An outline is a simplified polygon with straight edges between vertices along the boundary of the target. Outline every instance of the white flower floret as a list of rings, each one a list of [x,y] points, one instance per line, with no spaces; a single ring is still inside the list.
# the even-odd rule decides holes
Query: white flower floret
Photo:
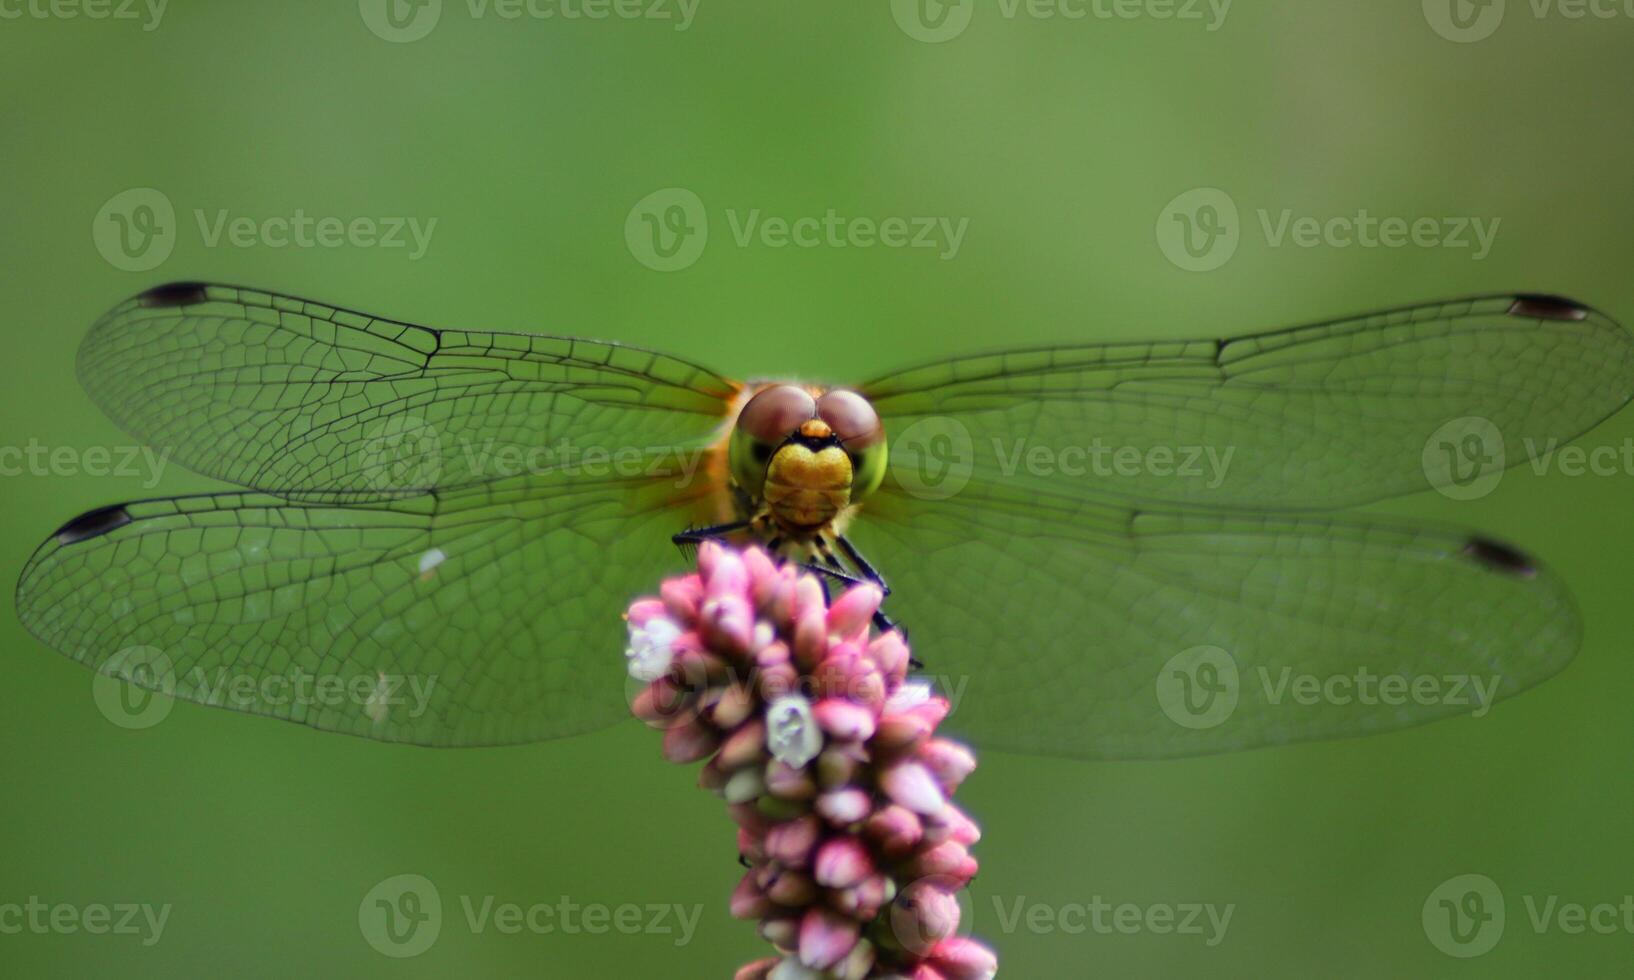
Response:
[[[678,625],[665,617],[658,616],[651,619],[643,626],[638,627],[633,623],[629,623],[629,645],[625,651],[628,673],[635,680],[649,683],[663,677],[670,668],[673,658],[673,645],[682,632]]]
[[[802,695],[790,694],[776,699],[767,707],[767,745],[773,757],[792,768],[803,768],[821,752],[822,736],[814,716],[811,703]]]

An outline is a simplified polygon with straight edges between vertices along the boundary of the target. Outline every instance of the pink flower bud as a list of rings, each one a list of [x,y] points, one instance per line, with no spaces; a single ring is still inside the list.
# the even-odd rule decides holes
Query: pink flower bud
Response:
[[[713,753],[720,744],[720,737],[708,727],[696,721],[691,721],[666,728],[663,738],[663,756],[672,763],[683,764],[700,761]]]
[[[932,877],[949,879],[960,888],[964,886],[976,875],[978,864],[965,847],[957,842],[949,840],[929,847],[918,852],[907,864],[906,871],[916,877]]]
[[[639,628],[645,628],[654,617],[667,616],[667,608],[661,599],[644,598],[636,601],[629,607],[626,616],[629,623]]]
[[[924,766],[914,761],[904,761],[891,766],[881,775],[881,787],[892,801],[922,816],[936,815],[947,803],[940,788]]]
[[[907,808],[893,804],[876,811],[865,824],[864,831],[868,837],[876,842],[882,852],[889,857],[901,857],[912,851],[922,839],[923,826],[919,817]]]
[[[735,918],[747,920],[759,919],[774,910],[774,906],[755,881],[756,873],[752,871],[743,876],[734,890],[729,903],[730,914]]]
[[[883,599],[883,592],[875,585],[869,583],[850,587],[830,605],[827,614],[827,626],[830,634],[844,639],[867,629],[875,612],[877,612]]]
[[[808,905],[815,900],[818,894],[817,887],[811,878],[802,872],[790,869],[778,868],[774,865],[768,865],[765,870],[771,871],[761,883],[767,896],[774,902],[787,908],[800,908]]]
[[[695,574],[683,577],[666,580],[660,587],[660,596],[670,615],[679,622],[691,622],[695,620],[702,601],[704,592],[701,580]]]
[[[933,775],[945,793],[952,795],[976,767],[976,760],[973,754],[964,746],[947,739],[932,739],[921,746],[917,754],[919,759]]]
[[[734,975],[733,980],[767,980],[771,974],[772,970],[779,964],[780,959],[776,957],[769,957],[752,962],[740,968]]]
[[[848,826],[864,819],[869,816],[873,802],[868,793],[855,787],[850,787],[824,793],[819,796],[815,805],[816,812],[832,824],[841,827]]]
[[[953,937],[940,942],[930,953],[930,962],[949,980],[992,980],[997,971],[997,958],[991,951],[973,940],[963,937]]]
[[[746,599],[749,585],[749,572],[744,560],[737,552],[719,546],[710,549],[714,560],[707,563],[700,548],[699,572],[704,581],[706,596],[713,598],[731,596]]]
[[[802,963],[815,970],[826,970],[836,965],[850,953],[859,938],[859,923],[821,907],[808,910],[801,921],[799,936],[799,957]]]
[[[911,658],[910,651],[899,630],[893,630],[877,637],[870,642],[866,652],[869,657],[889,680],[893,686],[901,684],[905,678]]]
[[[873,862],[865,846],[855,837],[844,836],[829,839],[820,844],[816,852],[814,867],[816,881],[824,887],[842,889],[855,885],[874,872]]]
[[[980,828],[969,816],[956,806],[950,803],[938,814],[925,820],[925,840],[930,843],[939,843],[945,840],[952,840],[968,847],[978,842],[981,837]]]
[[[724,741],[717,761],[724,769],[735,770],[751,765],[757,765],[768,757],[765,741],[765,723],[759,719],[753,719],[735,730]]]
[[[835,980],[867,980],[876,960],[876,949],[867,939],[860,939],[845,958],[830,971]]]
[[[909,884],[892,904],[890,916],[892,934],[903,947],[917,955],[924,955],[939,942],[955,934],[959,926],[961,911],[954,895],[937,886],[936,882],[921,880]]]
[[[791,821],[773,826],[765,836],[765,848],[767,855],[786,867],[803,868],[808,866],[820,835],[821,827],[817,817],[809,815]]]
[[[892,886],[890,880],[880,873],[875,873],[853,886],[830,893],[830,904],[838,911],[861,922],[872,921],[890,898]]]
[[[867,708],[839,697],[828,697],[814,706],[814,714],[820,727],[834,738],[846,741],[865,741],[874,734],[876,722],[874,713]]]

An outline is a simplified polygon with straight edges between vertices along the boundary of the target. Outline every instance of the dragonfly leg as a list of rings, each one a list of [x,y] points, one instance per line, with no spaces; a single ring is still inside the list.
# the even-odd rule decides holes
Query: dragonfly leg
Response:
[[[672,543],[690,560],[698,544],[707,541],[722,538],[751,526],[752,521],[744,520],[700,528],[690,528],[672,536]]]
[[[836,541],[852,563],[859,571],[863,579],[871,582],[880,588],[884,596],[890,596],[891,590],[883,576],[877,570],[844,535],[837,535]],[[874,619],[876,627],[884,633],[894,629],[898,629],[906,640],[907,631],[881,611],[876,613]],[[922,669],[924,665],[916,659],[910,659],[910,666],[914,669]]]

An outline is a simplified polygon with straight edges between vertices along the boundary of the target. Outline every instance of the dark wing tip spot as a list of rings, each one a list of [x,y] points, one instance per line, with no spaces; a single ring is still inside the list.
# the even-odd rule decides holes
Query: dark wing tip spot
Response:
[[[1538,569],[1529,556],[1510,546],[1487,538],[1472,538],[1464,547],[1464,554],[1490,570],[1519,577],[1530,578],[1536,575]]]
[[[1555,320],[1560,321],[1581,321],[1587,319],[1590,309],[1582,304],[1564,297],[1548,295],[1521,295],[1516,297],[1508,312],[1512,316]]]
[[[154,287],[144,292],[136,298],[142,307],[158,308],[180,307],[207,301],[206,283],[198,282],[173,282]]]
[[[70,520],[55,532],[54,537],[60,545],[70,545],[100,536],[132,522],[132,518],[123,505],[114,505],[89,511]]]

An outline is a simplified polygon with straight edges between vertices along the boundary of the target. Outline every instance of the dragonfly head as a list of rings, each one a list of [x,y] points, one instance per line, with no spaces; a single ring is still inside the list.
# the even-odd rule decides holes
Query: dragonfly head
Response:
[[[887,446],[883,427],[873,406],[859,393],[842,389],[815,391],[795,385],[779,384],[760,389],[744,406],[737,419],[730,439],[729,460],[733,481],[755,500],[763,500],[779,522],[792,528],[815,528],[827,524],[846,506],[867,496],[879,486],[885,473]]]

